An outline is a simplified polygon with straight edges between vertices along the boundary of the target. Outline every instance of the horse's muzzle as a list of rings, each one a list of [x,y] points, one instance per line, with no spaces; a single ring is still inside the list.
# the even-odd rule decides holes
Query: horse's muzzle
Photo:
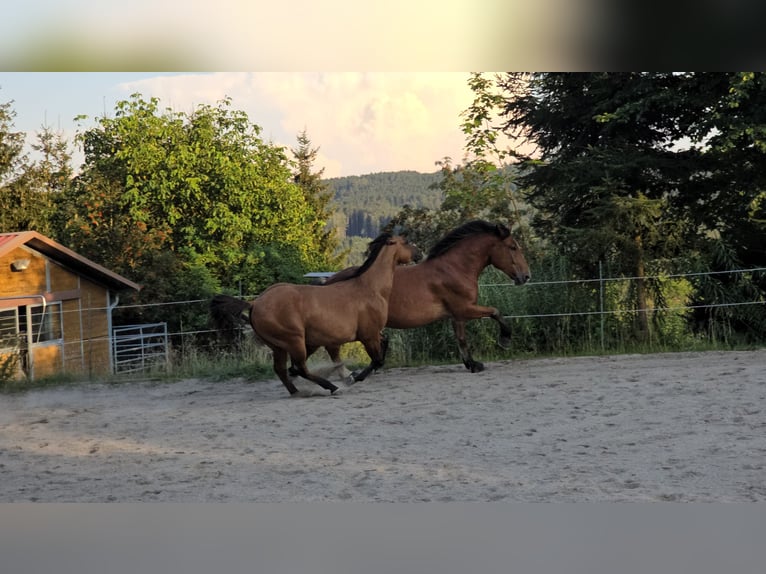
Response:
[[[517,285],[521,285],[527,283],[531,277],[531,273],[520,273],[522,274],[517,274],[514,278],[515,284]]]

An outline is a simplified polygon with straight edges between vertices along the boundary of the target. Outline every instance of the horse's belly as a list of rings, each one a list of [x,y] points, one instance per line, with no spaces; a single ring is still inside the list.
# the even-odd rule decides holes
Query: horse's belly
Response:
[[[435,301],[415,304],[409,304],[405,302],[398,302],[392,301],[390,305],[387,319],[386,326],[391,328],[402,329],[414,328],[426,325],[449,316],[447,312],[441,303]]]
[[[356,325],[351,323],[342,326],[338,325],[333,326],[325,325],[317,325],[307,326],[305,336],[307,346],[315,346],[317,347],[337,345],[356,340],[356,334],[357,332]]]

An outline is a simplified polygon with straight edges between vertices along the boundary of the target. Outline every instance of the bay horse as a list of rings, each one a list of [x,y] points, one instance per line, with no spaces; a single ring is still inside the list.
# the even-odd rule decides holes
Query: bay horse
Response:
[[[402,237],[384,233],[370,243],[369,255],[365,262],[345,279],[329,285],[301,285],[285,283],[274,284],[251,302],[223,295],[214,297],[210,307],[211,314],[217,323],[225,322],[249,309],[249,321],[257,340],[272,349],[274,370],[291,396],[299,392],[288,375],[287,358],[290,358],[296,374],[315,383],[334,394],[338,387],[326,379],[309,371],[306,364],[307,357],[320,347],[339,348],[343,343],[360,341],[371,359],[371,364],[354,378],[354,382],[363,380],[372,371],[383,366],[382,331],[388,315],[388,301],[392,288],[394,270],[398,265],[420,260],[420,251]]]
[[[467,321],[487,317],[497,322],[500,329],[498,344],[505,349],[510,346],[511,329],[497,308],[478,304],[478,277],[489,264],[501,270],[518,285],[526,283],[531,275],[521,248],[505,225],[476,220],[464,224],[447,233],[432,247],[424,261],[416,265],[396,267],[393,277],[393,287],[390,295],[386,327],[401,329],[421,327],[442,319],[450,319],[456,337],[461,359],[467,369],[473,373],[483,371],[484,365],[474,359],[466,340],[465,325]],[[354,272],[354,268],[347,268],[330,277],[324,284],[326,288]],[[340,361],[339,346],[325,347],[334,364]]]

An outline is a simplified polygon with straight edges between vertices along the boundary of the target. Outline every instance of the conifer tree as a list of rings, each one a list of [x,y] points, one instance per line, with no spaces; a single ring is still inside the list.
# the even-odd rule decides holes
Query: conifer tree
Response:
[[[330,225],[332,214],[330,203],[334,195],[328,185],[322,179],[324,168],[313,171],[319,148],[312,148],[311,141],[305,129],[297,136],[298,148],[292,150],[297,170],[294,175],[294,181],[302,191],[306,203],[311,211],[307,224],[311,235],[316,238],[317,245],[315,251],[318,256],[315,265],[334,269],[338,267],[345,258],[345,253],[336,253],[339,242],[335,229]]]

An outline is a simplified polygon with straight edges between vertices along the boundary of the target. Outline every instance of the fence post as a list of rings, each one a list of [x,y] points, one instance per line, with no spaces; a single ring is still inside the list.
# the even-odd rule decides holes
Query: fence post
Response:
[[[601,346],[602,354],[605,350],[605,343],[604,338],[605,324],[604,301],[604,283],[603,276],[602,263],[603,262],[599,261],[599,281],[600,303],[600,332]]]

